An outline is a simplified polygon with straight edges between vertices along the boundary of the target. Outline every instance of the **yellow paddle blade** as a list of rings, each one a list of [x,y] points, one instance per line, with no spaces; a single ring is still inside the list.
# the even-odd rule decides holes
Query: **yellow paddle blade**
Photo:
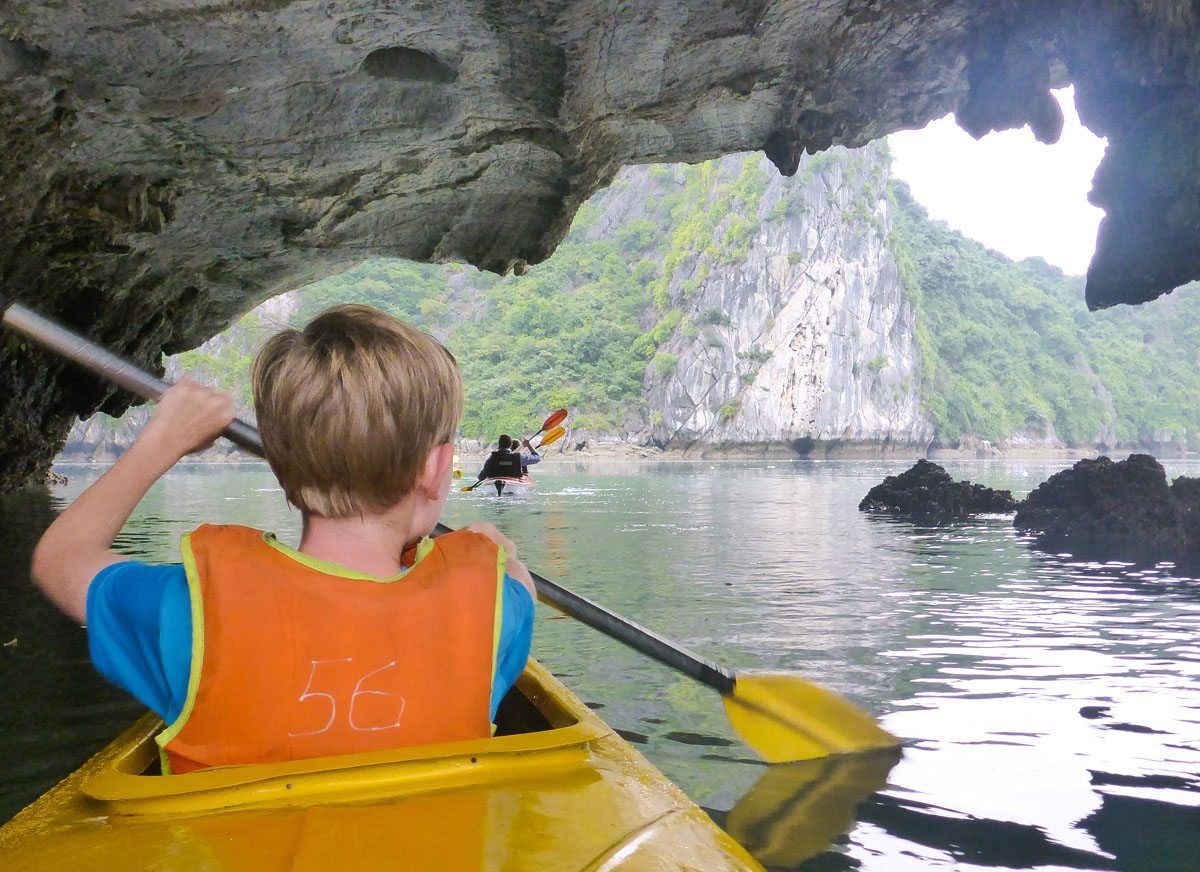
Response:
[[[732,725],[745,742],[768,762],[786,762],[898,747],[901,742],[885,730],[868,714],[841,696],[789,673],[737,673],[734,691],[724,698],[727,714]]]
[[[560,426],[547,432],[538,444],[538,448],[544,447],[557,441],[563,437],[566,431],[564,427]]]
[[[771,766],[731,810],[725,822],[725,829],[765,866],[791,869],[827,848],[837,836],[848,831],[855,823],[857,806],[886,784],[889,773],[900,757],[899,751],[891,749],[864,754],[824,758]]]

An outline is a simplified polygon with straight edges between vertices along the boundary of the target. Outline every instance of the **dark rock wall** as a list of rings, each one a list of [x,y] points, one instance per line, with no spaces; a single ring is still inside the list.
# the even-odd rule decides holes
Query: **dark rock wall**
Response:
[[[1087,290],[1092,306],[1148,300],[1200,274],[1200,173],[1194,172],[1200,134],[1200,52],[1195,5],[1179,0],[1022,2],[1018,0],[897,0],[613,2],[331,2],[327,0],[158,0],[70,3],[5,0],[0,15],[0,287],[129,355],[157,367],[161,353],[194,346],[262,299],[372,255],[459,261],[498,271],[542,261],[562,237],[578,204],[626,163],[703,158],[761,148],[785,174],[794,171],[801,152],[858,144],[952,111],[973,134],[1029,123],[1047,142],[1057,138],[1062,119],[1047,90],[1074,80],[1085,124],[1112,140],[1092,198],[1107,211]],[[7,338],[0,347],[0,489],[38,471],[53,455],[74,415],[122,404],[108,389]]]

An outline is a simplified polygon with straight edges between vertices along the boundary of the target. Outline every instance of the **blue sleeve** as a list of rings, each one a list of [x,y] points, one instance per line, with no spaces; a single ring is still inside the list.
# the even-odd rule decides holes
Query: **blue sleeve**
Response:
[[[539,454],[535,451],[528,455],[523,455],[523,459],[522,461],[524,465],[532,465],[540,462],[541,458]]]
[[[95,576],[88,589],[86,610],[90,654],[96,669],[107,679],[126,690],[170,724],[179,716],[185,701],[190,670],[192,633],[190,600],[184,568],[181,564],[153,565],[136,562],[123,562],[107,566]]]
[[[491,718],[494,722],[499,703],[523,671],[530,652],[535,610],[533,598],[523,585],[506,574],[504,582],[501,607],[502,615],[495,674],[493,680],[491,699]]]

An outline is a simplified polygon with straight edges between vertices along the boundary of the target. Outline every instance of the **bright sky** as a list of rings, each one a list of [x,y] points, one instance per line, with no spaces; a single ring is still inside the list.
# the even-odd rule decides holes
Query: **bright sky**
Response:
[[[1070,274],[1084,274],[1094,250],[1097,226],[1104,213],[1086,202],[1093,174],[1107,144],[1082,126],[1075,111],[1072,87],[1054,92],[1065,114],[1065,126],[1059,142],[1049,147],[1036,141],[1028,127],[991,134],[977,141],[956,126],[951,115],[931,123],[921,130],[900,132],[889,136],[895,175],[908,183],[916,199],[937,219],[1013,259],[1039,256]]]

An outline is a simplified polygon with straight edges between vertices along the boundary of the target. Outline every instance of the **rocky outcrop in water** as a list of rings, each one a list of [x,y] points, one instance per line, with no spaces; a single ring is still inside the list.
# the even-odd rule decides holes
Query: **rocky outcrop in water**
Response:
[[[815,4],[740,2],[527,3],[510,1],[434,4],[299,0],[181,0],[87,5],[11,0],[0,7],[0,278],[5,289],[148,365],[158,367],[161,353],[192,348],[263,299],[371,255],[466,261],[494,271],[539,262],[555,247],[580,204],[623,165],[761,150],[784,174],[795,172],[803,153],[866,142],[953,111],[973,135],[1029,123],[1041,140],[1055,141],[1063,121],[1048,90],[1074,81],[1084,122],[1111,142],[1091,198],[1107,211],[1087,288],[1093,306],[1148,300],[1200,273],[1200,148],[1200,10],[1184,0],[1068,0],[1053,4],[987,4],[958,0],[875,4],[852,0]],[[125,407],[111,389],[11,340],[0,346],[0,417],[11,423],[0,435],[0,487],[42,472],[75,416]]]
[[[1155,563],[1165,561],[1187,566],[1200,565],[1200,479],[1177,478],[1169,487],[1164,469],[1152,456],[1132,453],[1126,460],[1115,462],[1106,457],[1082,460],[1039,485],[1021,504],[1013,522],[1020,531],[1034,535],[1038,549],[1055,553],[1068,553],[1080,559]]]
[[[957,482],[938,464],[923,459],[917,461],[913,467],[897,476],[887,476],[881,484],[874,486],[859,504],[860,511],[898,515],[907,517],[949,520],[978,514],[1007,513],[1017,509],[1017,503],[1010,491],[994,489],[980,484],[963,481]]]

